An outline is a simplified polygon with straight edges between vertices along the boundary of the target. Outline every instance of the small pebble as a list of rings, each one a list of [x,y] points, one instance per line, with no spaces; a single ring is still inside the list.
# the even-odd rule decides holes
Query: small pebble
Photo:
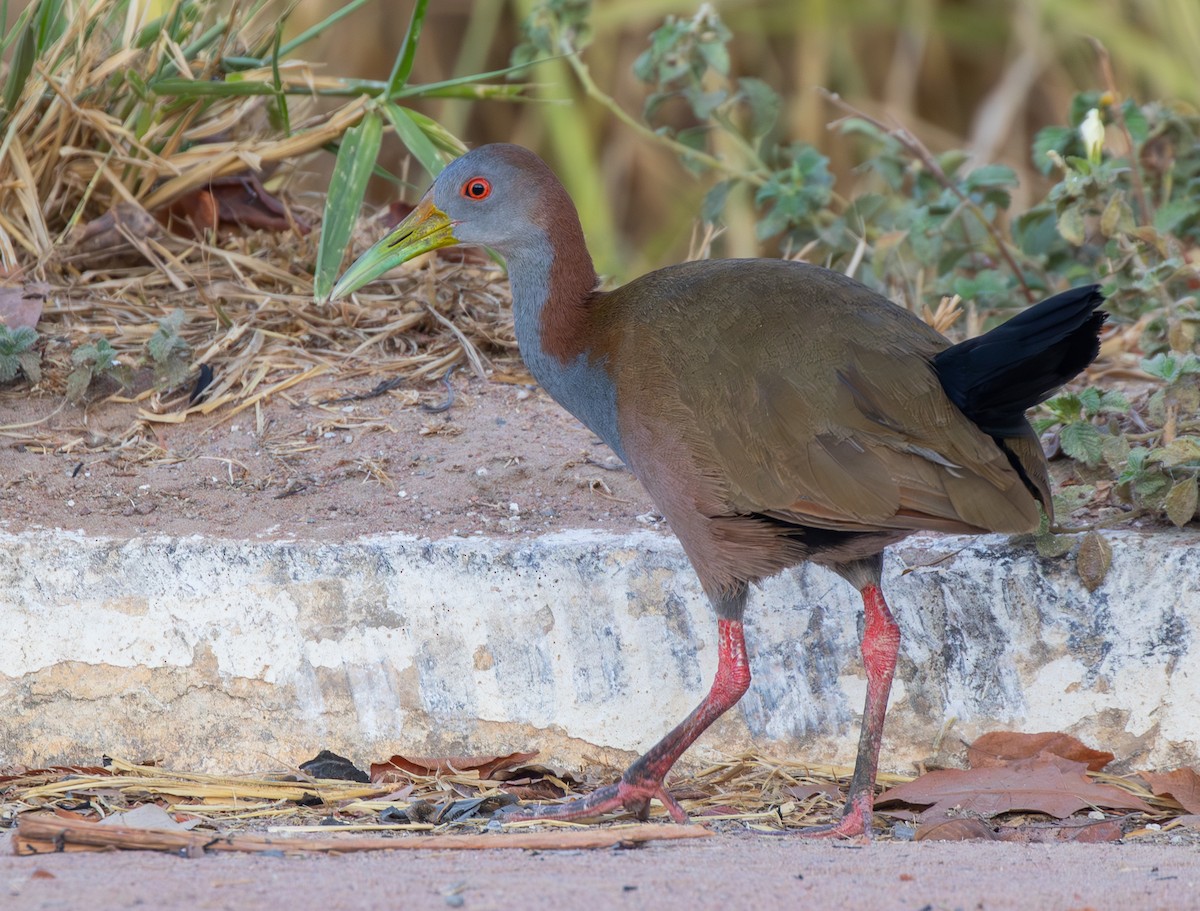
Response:
[[[892,828],[892,834],[895,839],[902,841],[913,841],[916,833],[916,829],[909,825],[902,823],[897,823]]]

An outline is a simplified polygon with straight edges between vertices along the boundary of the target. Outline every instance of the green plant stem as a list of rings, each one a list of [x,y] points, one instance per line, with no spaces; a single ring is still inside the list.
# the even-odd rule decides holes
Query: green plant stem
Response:
[[[579,57],[579,53],[564,40],[562,46],[565,58],[578,79],[587,96],[605,108],[624,124],[649,141],[668,148],[676,154],[684,156],[719,172],[743,179],[756,186],[763,186],[767,179],[754,171],[747,171],[730,164],[717,157],[700,152],[650,128],[628,113],[610,96],[601,90],[591,78],[589,70]]]

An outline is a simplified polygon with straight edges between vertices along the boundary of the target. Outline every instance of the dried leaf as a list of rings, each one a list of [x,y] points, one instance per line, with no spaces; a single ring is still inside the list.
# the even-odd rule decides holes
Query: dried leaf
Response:
[[[918,829],[914,841],[958,841],[977,840],[998,841],[999,837],[992,827],[980,819],[967,817],[959,817]]]
[[[1099,771],[1115,758],[1113,753],[1089,748],[1075,737],[1057,732],[1030,733],[997,731],[983,734],[967,747],[967,761],[970,768],[983,768],[1001,765],[1017,760],[1035,757],[1042,752],[1085,764],[1089,771]]]
[[[1105,539],[1093,529],[1084,536],[1076,556],[1076,569],[1082,583],[1089,593],[1101,585],[1111,565],[1112,559],[1111,547]]]
[[[78,257],[78,261],[85,265],[104,262],[103,256],[131,251],[130,241],[141,242],[148,238],[160,235],[162,230],[156,220],[137,203],[123,201],[116,204],[111,210],[100,217],[82,226],[75,234],[72,253]]]
[[[328,750],[321,750],[316,757],[305,762],[299,766],[300,770],[316,779],[333,780],[344,780],[365,783],[371,780],[367,774],[358,768],[348,759]]]
[[[296,229],[303,235],[311,230],[309,224],[290,216],[286,207],[265,189],[257,175],[249,172],[215,179],[205,186],[188,191],[154,212],[155,217],[171,232],[187,236],[198,235],[223,227],[281,232]]]
[[[37,288],[31,284],[23,288],[11,287],[0,287],[0,322],[11,331],[22,327],[35,328],[41,317],[45,300],[44,285]]]
[[[1146,781],[1156,796],[1169,796],[1179,803],[1190,814],[1200,814],[1200,775],[1193,769],[1184,767],[1168,772],[1140,772],[1138,776]]]
[[[1164,505],[1167,516],[1174,525],[1181,528],[1195,517],[1197,509],[1199,488],[1197,479],[1193,477],[1184,479],[1174,484],[1165,497]]]
[[[1040,752],[1037,756],[996,766],[966,770],[938,770],[888,790],[878,800],[879,805],[898,802],[928,807],[920,814],[923,820],[944,818],[951,809],[975,813],[985,817],[1016,810],[1037,812],[1063,819],[1080,810],[1094,807],[1151,811],[1150,807],[1138,798],[1118,788],[1093,782],[1085,775],[1087,764]]]
[[[127,828],[160,831],[187,832],[202,821],[198,818],[189,819],[187,823],[180,823],[170,814],[156,804],[143,804],[132,810],[113,814],[99,821],[98,825],[118,826]]]
[[[370,768],[370,780],[377,783],[401,780],[413,776],[428,777],[445,773],[477,771],[480,779],[489,780],[496,771],[521,764],[538,755],[535,751],[527,753],[516,752],[504,756],[450,757],[405,757],[397,754],[382,763],[373,763]]]

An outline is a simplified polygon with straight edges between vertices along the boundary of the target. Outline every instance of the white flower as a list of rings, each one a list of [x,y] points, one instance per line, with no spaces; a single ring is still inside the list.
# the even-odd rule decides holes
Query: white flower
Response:
[[[1100,164],[1105,136],[1105,128],[1097,108],[1091,108],[1078,129],[1085,146],[1087,159],[1092,165]]]

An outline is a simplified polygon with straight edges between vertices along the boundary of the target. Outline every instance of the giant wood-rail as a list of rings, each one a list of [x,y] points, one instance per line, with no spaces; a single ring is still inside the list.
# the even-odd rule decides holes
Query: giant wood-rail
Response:
[[[843,274],[800,262],[760,259],[694,261],[657,270],[611,291],[600,290],[575,207],[553,172],[532,151],[497,143],[478,148],[448,165],[409,216],[351,266],[333,291],[340,297],[419,253],[454,244],[485,245],[505,257],[511,283],[517,340],[526,366],[546,391],[607,443],[641,482],[679,538],[717,615],[719,654],[715,681],[703,703],[612,784],[568,803],[522,808],[523,818],[578,819],[624,808],[644,818],[654,797],[681,823],[688,817],[663,784],[669,768],[710,724],[739,700],[751,682],[741,622],[750,584],[808,560],[829,568],[860,590],[865,610],[862,651],[868,686],[856,764],[842,820],[822,834],[869,836],[880,742],[901,634],[881,591],[882,549],[915,531],[1028,533],[1052,507],[1045,458],[1024,413],[1082,370],[1097,354],[1102,298],[1095,286],[1076,288],[1047,299],[980,337],[954,345],[914,315]]]

